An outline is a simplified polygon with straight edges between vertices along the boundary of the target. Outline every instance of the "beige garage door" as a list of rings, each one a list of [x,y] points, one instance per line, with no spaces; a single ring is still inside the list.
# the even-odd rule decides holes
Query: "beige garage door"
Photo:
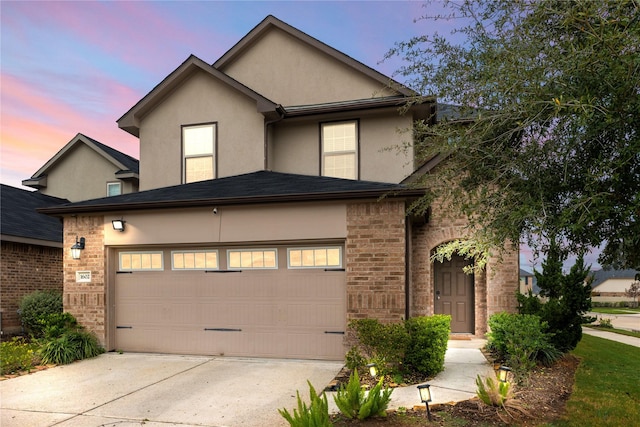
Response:
[[[172,257],[176,254],[170,250],[148,251],[145,260],[137,263],[147,268],[120,269],[115,276],[115,292],[116,348],[125,351],[154,352],[189,354],[340,360],[344,357],[343,335],[345,330],[346,307],[345,271],[339,267],[289,268],[288,247],[276,247],[277,268],[230,268],[227,264],[229,255],[226,248],[216,249],[218,269],[178,270],[172,268]],[[128,251],[136,255],[145,251]]]

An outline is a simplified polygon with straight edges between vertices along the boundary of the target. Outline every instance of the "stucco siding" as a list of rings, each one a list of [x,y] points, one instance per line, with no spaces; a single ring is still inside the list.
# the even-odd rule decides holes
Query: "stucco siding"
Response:
[[[218,178],[256,171],[264,168],[264,116],[257,111],[255,102],[216,79],[201,72],[197,72],[187,80],[166,99],[141,120],[140,133],[140,166],[141,172],[140,191],[173,185],[182,184],[182,145],[181,126],[217,122],[217,157],[216,166]]]
[[[271,100],[285,106],[316,104],[391,95],[391,92],[376,81],[355,71],[341,62],[315,49],[310,49],[308,45],[278,29],[268,32],[240,57],[221,70]]]

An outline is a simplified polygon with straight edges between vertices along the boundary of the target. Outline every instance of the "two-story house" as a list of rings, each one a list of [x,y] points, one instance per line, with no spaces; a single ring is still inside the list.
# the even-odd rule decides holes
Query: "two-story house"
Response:
[[[344,336],[349,319],[373,317],[389,322],[431,313],[451,313],[453,333],[483,336],[489,314],[514,309],[518,278],[518,253],[508,253],[500,263],[492,259],[485,274],[467,276],[461,271],[466,262],[458,256],[446,263],[431,263],[430,256],[437,245],[464,236],[465,220],[433,206],[428,217],[406,217],[406,207],[422,191],[400,184],[419,168],[411,150],[402,152],[392,148],[409,142],[412,120],[434,117],[436,100],[428,98],[402,114],[401,108],[415,93],[365,65],[269,15],[212,65],[191,55],[118,120],[119,127],[140,139],[140,192],[53,207],[42,211],[64,218],[64,247],[83,246],[78,259],[65,252],[64,307],[97,334],[108,350],[323,359],[343,359],[345,352]]]

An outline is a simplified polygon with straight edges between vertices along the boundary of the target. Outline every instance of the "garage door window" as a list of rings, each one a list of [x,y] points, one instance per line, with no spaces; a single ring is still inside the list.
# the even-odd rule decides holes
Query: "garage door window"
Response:
[[[228,267],[232,269],[236,269],[240,268],[245,269],[277,269],[277,249],[242,249],[238,250],[227,250],[228,260]]]
[[[290,269],[303,268],[342,268],[342,256],[340,247],[322,247],[318,248],[288,248],[288,265]]]
[[[119,271],[160,271],[164,270],[163,261],[163,252],[119,252]]]
[[[219,268],[218,261],[218,250],[200,250],[196,251],[172,251],[172,270],[216,270]]]

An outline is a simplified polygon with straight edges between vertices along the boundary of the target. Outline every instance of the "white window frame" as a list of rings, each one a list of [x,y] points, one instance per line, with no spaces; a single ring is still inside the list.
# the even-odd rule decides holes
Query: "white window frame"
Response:
[[[116,182],[107,182],[106,185],[106,193],[107,197],[112,197],[120,195],[122,195],[122,183],[120,182],[114,181]],[[110,187],[114,187],[117,186],[119,190],[117,194],[110,194]]]
[[[337,178],[359,180],[359,120],[345,120],[347,121],[331,122],[325,122],[320,124],[320,140],[321,162],[320,168],[321,170],[321,176],[333,177]],[[325,148],[325,128],[332,126],[338,126],[340,125],[353,125],[355,134],[354,147],[353,149],[327,152]],[[354,177],[343,177],[327,174],[325,169],[326,167],[326,159],[330,157],[338,157],[349,154],[353,154],[354,160]]]
[[[183,168],[182,177],[183,183],[188,183],[202,181],[200,180],[187,180],[188,176],[188,172],[187,163],[189,159],[203,159],[210,158],[212,170],[211,177],[203,179],[201,180],[216,179],[217,169],[216,165],[217,159],[217,125],[216,121],[211,123],[207,123],[188,125],[183,125],[181,129],[182,147],[182,170]],[[212,141],[211,152],[207,151],[203,151],[194,153],[188,153],[187,146],[187,140],[185,135],[188,130],[199,128],[210,128],[212,132]]]
[[[194,271],[215,270],[219,270],[220,266],[219,251],[216,249],[200,249],[198,250],[179,250],[171,251],[171,263],[173,271]],[[188,254],[196,254],[199,253],[215,253],[216,257],[216,267],[188,267],[180,268],[175,266],[174,255],[179,254],[185,255]]]
[[[277,270],[279,265],[278,258],[278,252],[277,248],[235,248],[233,249],[227,249],[227,269],[230,270]],[[268,251],[274,253],[275,266],[271,267],[251,267],[235,266],[231,266],[231,254],[235,252],[245,253],[262,252],[266,252]]]
[[[340,246],[313,246],[311,247],[295,247],[287,248],[287,261],[288,269],[343,269],[343,248]],[[331,265],[327,264],[323,265],[315,265],[315,255],[314,258],[314,266],[309,265],[291,266],[291,251],[320,250],[332,250],[336,248],[339,252],[339,265]],[[302,257],[301,262],[302,264]]]
[[[118,253],[118,271],[164,271],[164,255],[163,251],[123,251]],[[122,257],[124,255],[160,255],[161,266],[158,268],[123,268]]]

